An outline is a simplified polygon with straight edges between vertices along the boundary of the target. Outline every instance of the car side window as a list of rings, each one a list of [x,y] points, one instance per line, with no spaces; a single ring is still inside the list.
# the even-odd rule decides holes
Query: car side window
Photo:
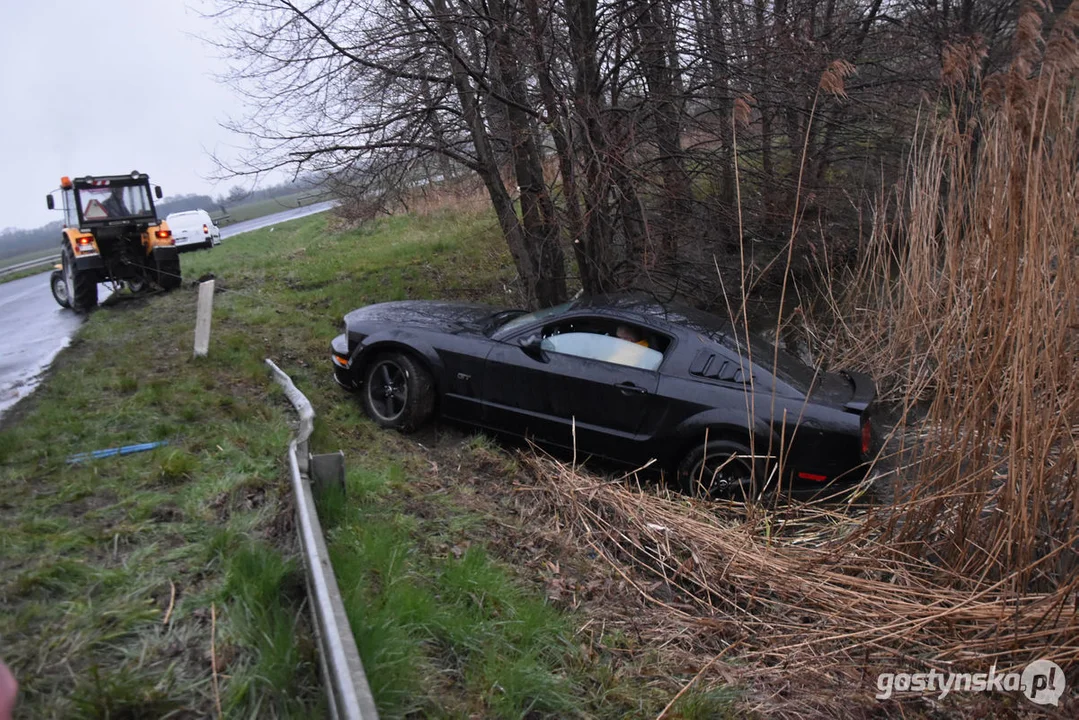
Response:
[[[606,335],[588,332],[574,332],[570,331],[547,335],[542,342],[543,349],[554,352],[652,371],[657,370],[663,359],[663,354],[657,350],[645,347],[637,343]]]

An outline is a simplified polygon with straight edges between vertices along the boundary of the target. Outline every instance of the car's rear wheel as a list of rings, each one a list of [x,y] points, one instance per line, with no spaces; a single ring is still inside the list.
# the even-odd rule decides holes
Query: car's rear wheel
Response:
[[[410,432],[419,428],[431,418],[434,405],[434,385],[430,373],[410,355],[399,352],[380,354],[367,364],[364,374],[363,402],[366,413],[380,426]]]
[[[681,490],[691,496],[703,498],[727,498],[740,500],[752,498],[764,483],[765,473],[764,462],[754,458],[749,448],[739,441],[721,439],[711,441],[692,450],[679,465],[677,472],[678,483]]]
[[[67,283],[63,272],[59,270],[55,270],[51,272],[50,283],[51,289],[55,300],[61,307],[70,308],[67,291]]]

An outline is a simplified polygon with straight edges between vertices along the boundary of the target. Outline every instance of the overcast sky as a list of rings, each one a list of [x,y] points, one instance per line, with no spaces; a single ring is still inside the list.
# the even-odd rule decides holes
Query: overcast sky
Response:
[[[0,227],[35,227],[60,218],[45,207],[45,194],[59,186],[59,177],[144,172],[169,195],[198,192],[222,193],[235,182],[215,183],[207,178],[215,171],[208,153],[229,154],[244,141],[218,126],[221,120],[242,115],[243,105],[233,92],[212,77],[227,68],[216,50],[199,39],[215,34],[214,22],[201,18],[194,9],[207,7],[199,0],[8,0],[0,27],[0,188]]]

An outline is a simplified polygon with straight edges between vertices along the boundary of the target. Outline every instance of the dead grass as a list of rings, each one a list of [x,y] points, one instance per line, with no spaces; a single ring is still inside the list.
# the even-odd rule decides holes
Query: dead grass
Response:
[[[1003,673],[1040,657],[1071,667],[1076,659],[1074,616],[1055,593],[1028,593],[1017,597],[1003,582],[966,590],[941,582],[936,568],[917,557],[904,558],[861,533],[868,516],[845,516],[825,507],[798,504],[768,512],[735,504],[702,503],[679,496],[665,496],[580,472],[550,457],[522,456],[536,494],[556,532],[565,534],[616,572],[640,598],[666,615],[650,629],[662,635],[692,639],[698,653],[711,653],[721,659],[704,680],[753,687],[743,706],[773,716],[803,717],[820,714],[844,718],[882,707],[872,696],[877,672],[934,668],[944,673],[955,667],[996,665]],[[783,533],[784,524],[797,520],[793,530]]]
[[[410,215],[420,217],[430,217],[447,213],[470,215],[491,212],[490,197],[482,182],[470,174],[465,176],[436,181],[429,181],[420,186],[404,189],[385,190],[380,192],[370,190],[358,194],[354,191],[342,190],[344,198],[334,212],[340,229],[350,229],[358,227],[380,216],[395,216]]]
[[[490,209],[490,197],[482,183],[470,176],[435,184],[431,184],[414,190],[401,200],[401,210],[421,216],[426,216],[448,211],[470,213],[485,211]]]

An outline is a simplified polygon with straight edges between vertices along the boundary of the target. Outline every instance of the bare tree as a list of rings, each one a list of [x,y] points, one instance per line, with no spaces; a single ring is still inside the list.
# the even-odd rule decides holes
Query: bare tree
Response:
[[[939,6],[926,0],[887,4],[877,0],[634,0],[242,0],[218,0],[220,18],[232,28],[226,46],[235,60],[232,77],[251,102],[252,113],[237,126],[252,138],[252,153],[234,170],[252,174],[284,166],[332,175],[355,198],[383,194],[462,172],[472,173],[485,187],[530,305],[550,305],[567,297],[566,247],[571,248],[578,283],[591,294],[635,286],[714,299],[716,259],[735,250],[739,226],[751,240],[750,274],[762,271],[789,236],[792,208],[798,207],[797,235],[817,242],[857,236],[858,205],[897,165],[919,103],[932,96],[943,52],[959,42],[982,42],[987,63],[996,62],[1014,24],[1015,10],[1004,0]],[[737,168],[731,117],[736,98],[752,110],[748,126],[738,133]],[[837,66],[857,72],[823,94],[819,83]],[[735,197],[735,171],[741,177],[741,197]]]

